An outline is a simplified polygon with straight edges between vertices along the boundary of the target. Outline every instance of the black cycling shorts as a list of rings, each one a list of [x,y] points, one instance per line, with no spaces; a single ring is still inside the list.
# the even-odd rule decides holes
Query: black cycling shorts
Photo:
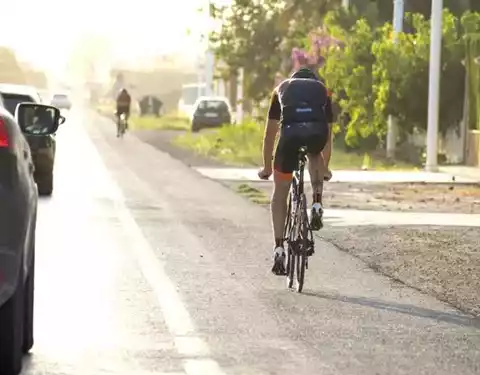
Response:
[[[126,107],[117,106],[117,109],[116,114],[119,118],[120,114],[125,113],[125,114],[127,117],[128,118],[130,114],[130,108]]]
[[[329,127],[327,123],[300,123],[302,124],[283,125],[280,131],[280,136],[275,154],[274,163],[274,170],[281,173],[289,174],[298,168],[298,152],[301,147],[306,147],[308,155],[317,155],[322,152],[329,138]]]

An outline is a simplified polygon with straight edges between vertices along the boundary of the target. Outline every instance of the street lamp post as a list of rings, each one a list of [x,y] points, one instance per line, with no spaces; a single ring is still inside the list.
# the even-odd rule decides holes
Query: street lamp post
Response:
[[[430,61],[429,84],[428,120],[427,137],[427,151],[426,170],[433,172],[437,170],[438,156],[438,131],[439,109],[440,87],[441,58],[442,24],[443,0],[432,0],[431,29]]]
[[[393,24],[394,35],[393,36],[395,44],[398,40],[398,34],[403,31],[404,11],[404,0],[393,0],[394,5]],[[390,115],[388,118],[386,147],[387,145],[387,157],[391,159],[395,158],[395,153],[397,136],[397,132],[395,119]]]
[[[205,95],[209,96],[212,95],[213,87],[214,70],[215,62],[215,58],[212,50],[211,49],[209,37],[210,37],[211,16],[210,15],[211,0],[207,0],[207,44],[204,59],[205,57],[204,71],[205,87],[206,85],[205,91]]]

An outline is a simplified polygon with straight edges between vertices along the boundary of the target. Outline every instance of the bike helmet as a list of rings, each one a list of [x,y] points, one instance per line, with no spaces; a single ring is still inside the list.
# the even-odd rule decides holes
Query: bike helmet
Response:
[[[320,80],[318,76],[315,72],[308,68],[304,67],[305,68],[301,68],[292,74],[290,78],[294,79],[296,78],[303,79],[307,79]]]

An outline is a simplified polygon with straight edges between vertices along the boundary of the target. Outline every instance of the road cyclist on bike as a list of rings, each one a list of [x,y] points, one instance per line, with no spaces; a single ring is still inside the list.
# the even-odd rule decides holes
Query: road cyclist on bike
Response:
[[[117,137],[121,137],[121,131],[120,127],[121,115],[125,115],[125,129],[122,130],[126,131],[128,128],[128,120],[130,116],[131,102],[131,97],[126,88],[122,88],[119,92],[116,99],[116,109],[115,116],[116,114],[117,133]]]
[[[293,172],[297,166],[299,149],[305,146],[307,151],[309,170],[313,192],[313,201],[310,218],[310,229],[318,232],[323,226],[323,207],[322,200],[324,180],[328,180],[332,177],[328,167],[331,153],[331,130],[333,121],[332,102],[329,92],[316,73],[307,68],[301,68],[277,86],[272,94],[263,143],[263,152],[264,166],[258,173],[259,178],[266,180],[273,174],[274,187],[271,202],[271,213],[275,244],[274,249],[274,264],[271,271],[277,275],[285,275],[285,267],[284,232],[287,213],[287,200],[292,179]],[[280,135],[274,157],[273,153],[276,136],[280,130]]]

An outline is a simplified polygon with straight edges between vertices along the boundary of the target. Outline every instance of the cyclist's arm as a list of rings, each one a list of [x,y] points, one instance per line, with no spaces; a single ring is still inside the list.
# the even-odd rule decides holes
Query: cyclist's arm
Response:
[[[281,106],[276,91],[272,95],[265,130],[263,144],[263,153],[264,167],[271,169],[272,167],[272,163],[273,151],[275,143],[275,139],[279,129],[279,123],[281,115]]]

